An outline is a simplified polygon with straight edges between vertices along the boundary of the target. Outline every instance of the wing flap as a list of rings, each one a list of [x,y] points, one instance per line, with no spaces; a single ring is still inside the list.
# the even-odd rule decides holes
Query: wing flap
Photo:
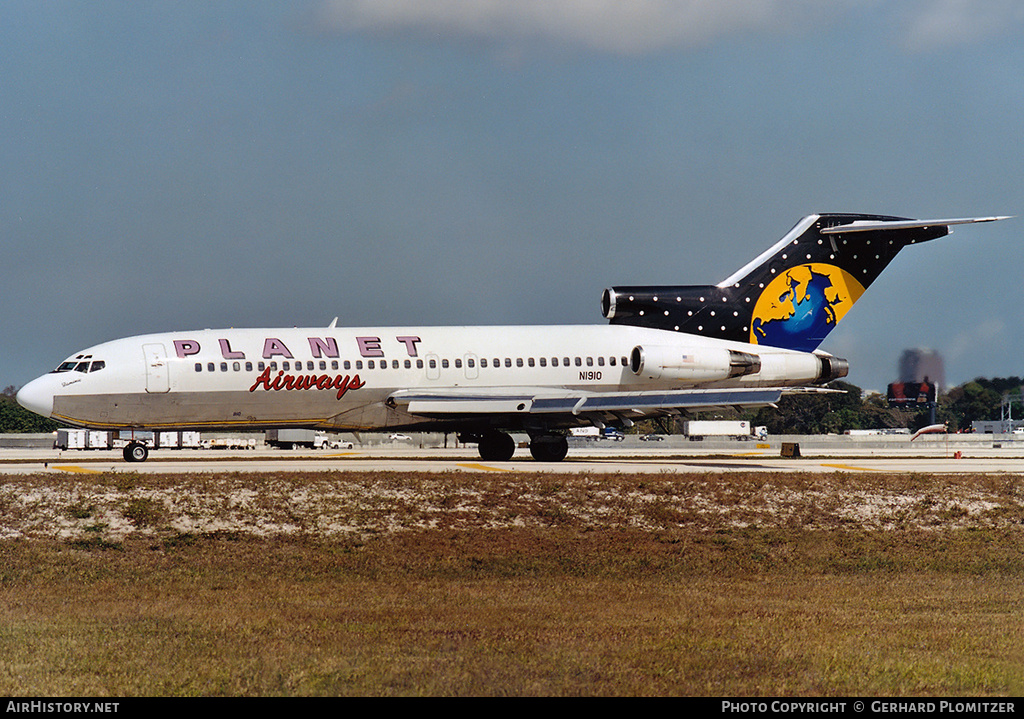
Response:
[[[530,413],[532,408],[532,400],[528,398],[514,397],[474,398],[435,398],[414,399],[408,403],[407,410],[410,414],[433,417],[448,415],[481,414],[501,414]]]

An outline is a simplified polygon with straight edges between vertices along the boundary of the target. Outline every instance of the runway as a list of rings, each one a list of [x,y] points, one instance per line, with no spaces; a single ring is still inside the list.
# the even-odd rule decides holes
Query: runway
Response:
[[[154,450],[146,463],[126,463],[118,450],[85,450],[0,449],[0,474],[136,472],[146,474],[354,471],[365,472],[522,472],[591,474],[608,473],[774,472],[851,473],[889,472],[939,474],[1024,473],[1024,442],[952,444],[946,442],[861,444],[813,442],[800,443],[800,458],[782,457],[777,444],[753,446],[748,443],[721,443],[717,445],[648,447],[605,442],[573,447],[567,459],[557,463],[536,462],[522,447],[509,462],[482,462],[474,447],[450,448],[427,448],[379,445],[349,450]]]

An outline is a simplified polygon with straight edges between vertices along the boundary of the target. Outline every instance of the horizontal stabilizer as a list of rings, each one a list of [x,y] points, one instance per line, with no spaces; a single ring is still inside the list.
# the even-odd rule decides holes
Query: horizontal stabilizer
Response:
[[[873,231],[889,231],[937,227],[998,221],[1010,218],[1012,216],[989,216],[991,217],[918,220],[876,221],[866,220],[860,220],[845,224],[822,228],[819,233],[826,235]]]

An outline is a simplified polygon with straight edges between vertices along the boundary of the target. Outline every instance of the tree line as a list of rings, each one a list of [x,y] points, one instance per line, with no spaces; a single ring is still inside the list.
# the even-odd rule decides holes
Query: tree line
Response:
[[[0,433],[42,433],[53,432],[60,426],[57,422],[42,417],[21,407],[16,400],[17,388],[10,384],[0,392]]]
[[[771,434],[811,434],[842,433],[848,430],[906,428],[915,431],[931,423],[930,409],[909,409],[890,407],[885,396],[878,394],[863,395],[861,388],[849,383],[839,381],[826,385],[842,393],[819,395],[790,395],[782,397],[777,408],[765,408],[742,414],[756,426],[766,426]],[[974,421],[1000,420],[1003,396],[1008,392],[1018,394],[1024,382],[1021,377],[979,378],[953,388],[937,397],[934,421],[946,424],[949,432],[970,432]],[[1018,420],[1024,415],[1018,402],[1015,407]]]

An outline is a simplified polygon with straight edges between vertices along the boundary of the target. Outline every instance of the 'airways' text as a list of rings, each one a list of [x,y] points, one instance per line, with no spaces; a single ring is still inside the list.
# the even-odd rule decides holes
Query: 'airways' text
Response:
[[[261,387],[266,390],[300,390],[317,389],[321,390],[332,389],[337,389],[337,399],[341,399],[348,390],[357,390],[365,386],[365,382],[361,381],[358,375],[337,375],[333,378],[329,375],[289,375],[280,370],[275,378],[271,379],[271,370],[268,366],[249,389],[250,393]]]

